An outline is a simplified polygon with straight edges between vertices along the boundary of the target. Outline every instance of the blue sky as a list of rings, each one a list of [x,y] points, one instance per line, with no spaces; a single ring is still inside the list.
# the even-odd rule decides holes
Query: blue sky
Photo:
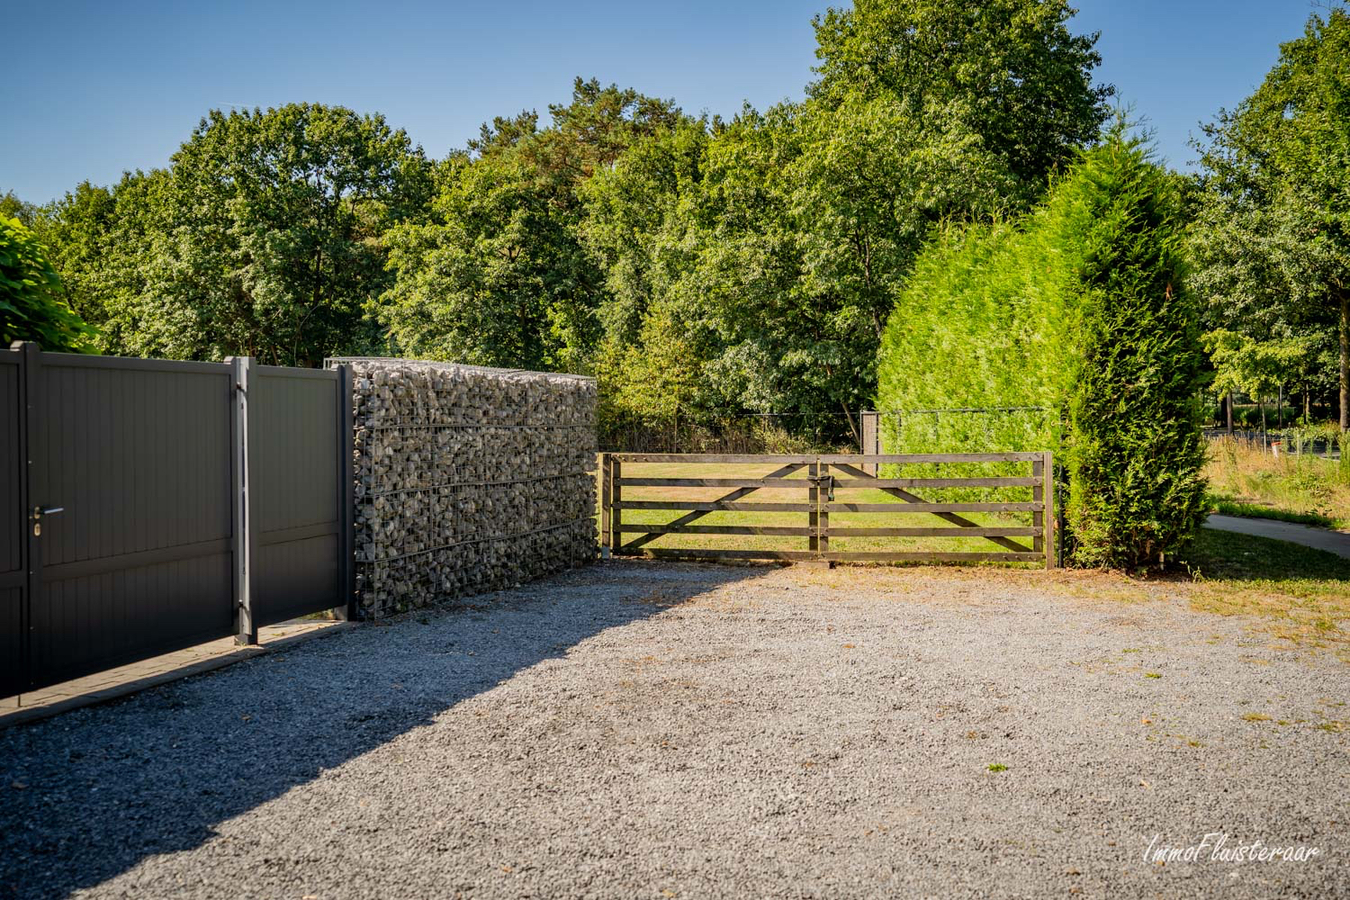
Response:
[[[209,107],[265,106],[312,100],[381,113],[434,156],[462,146],[484,120],[568,98],[573,75],[595,76],[675,100],[688,111],[733,114],[745,99],[759,107],[801,95],[815,58],[810,18],[830,0],[665,0],[574,0],[570,2],[265,2],[44,2],[6,5],[8,85],[0,100],[6,135],[0,146],[0,192],[11,189],[34,203],[57,197],[85,178],[102,185],[116,180],[124,169],[162,167]],[[1278,56],[1278,43],[1300,34],[1313,4],[1298,0],[1078,0],[1077,31],[1101,31],[1101,76],[1155,128],[1162,154],[1178,166],[1192,158],[1185,142],[1199,122],[1236,103],[1257,85]]]

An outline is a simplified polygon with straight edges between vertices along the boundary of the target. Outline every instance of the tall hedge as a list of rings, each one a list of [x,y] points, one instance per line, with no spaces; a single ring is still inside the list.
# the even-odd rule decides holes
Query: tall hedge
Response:
[[[90,329],[69,307],[61,296],[61,281],[46,257],[44,249],[30,230],[16,219],[0,216],[0,348],[6,348],[15,340],[35,341],[46,351],[83,351],[88,349]]]
[[[1077,365],[1067,403],[1068,520],[1075,545],[1075,559],[1083,564],[1133,567],[1162,564],[1190,541],[1203,518],[1204,480],[1199,395],[1203,370],[1199,306],[1185,287],[1180,199],[1168,174],[1149,160],[1146,146],[1117,135],[1085,156],[1074,177],[1066,180],[1054,201],[1072,208],[1071,218],[1084,224],[1087,236],[1073,282],[1077,310],[1073,357]]]
[[[880,356],[878,409],[900,411],[900,425],[885,436],[895,452],[1053,449],[1066,464],[1068,545],[1075,563],[1133,568],[1162,565],[1188,542],[1201,521],[1204,490],[1198,395],[1202,374],[1198,306],[1184,287],[1179,197],[1167,173],[1151,161],[1147,146],[1117,128],[1079,158],[1040,207],[1020,223],[947,231],[921,258],[887,325]],[[916,410],[1005,408],[983,413],[921,413]]]
[[[1068,327],[1065,255],[1055,251],[1042,224],[1047,212],[1038,209],[1028,225],[979,225],[945,229],[919,260],[887,323],[879,355],[879,410],[900,412],[882,419],[887,445],[936,452],[1043,449],[1060,443],[1060,410],[1071,372],[1063,352]]]

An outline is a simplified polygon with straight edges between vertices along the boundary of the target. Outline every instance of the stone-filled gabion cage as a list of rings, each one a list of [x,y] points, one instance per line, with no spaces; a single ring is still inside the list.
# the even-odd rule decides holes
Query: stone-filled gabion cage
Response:
[[[594,560],[598,551],[595,521],[596,383],[588,377],[385,358],[334,358],[328,364],[349,363],[353,371],[356,589],[363,617],[376,618],[439,601],[506,587]]]

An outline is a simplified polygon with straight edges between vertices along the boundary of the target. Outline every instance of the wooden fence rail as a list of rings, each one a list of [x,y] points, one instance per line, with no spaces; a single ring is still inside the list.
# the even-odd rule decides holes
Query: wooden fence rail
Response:
[[[1047,568],[1056,568],[1053,461],[1050,451],[958,454],[753,455],[606,453],[601,458],[601,540],[606,552],[618,555],[645,553],[657,558],[794,560],[799,561],[968,561],[1043,562]],[[831,550],[831,538],[980,538],[1000,548],[987,551]],[[805,550],[779,550],[747,548],[647,547],[653,540],[673,535],[805,537]],[[752,464],[776,465],[774,470],[761,477],[629,477],[624,474],[625,463],[695,464],[709,467]],[[879,468],[921,464],[988,464],[992,463],[1026,464],[1028,474],[930,477],[879,477]],[[937,503],[912,491],[955,488],[1031,488],[1031,501]],[[830,513],[924,514],[936,516],[952,527],[844,526],[830,524]],[[722,525],[694,524],[707,515],[719,511],[807,513],[804,525]],[[624,499],[625,488],[711,488],[733,489],[714,500]],[[1031,513],[1031,525],[985,525],[968,518],[963,513]],[[684,513],[664,524],[628,524],[623,521],[624,510],[666,510]],[[836,493],[858,489],[878,490],[902,502],[871,503],[836,500]],[[802,491],[805,496],[798,502],[757,502],[742,499],[761,489]]]

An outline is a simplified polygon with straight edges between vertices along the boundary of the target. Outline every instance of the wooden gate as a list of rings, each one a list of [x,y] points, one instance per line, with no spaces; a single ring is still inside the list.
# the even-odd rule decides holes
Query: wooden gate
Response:
[[[768,559],[806,561],[978,561],[1035,562],[1056,567],[1053,460],[1051,452],[879,455],[720,455],[616,453],[601,455],[601,536],[603,548],[615,555],[647,554],[655,557],[697,559]],[[985,545],[979,549],[907,549],[897,546],[863,549],[838,549],[839,542],[876,544],[875,538],[916,540],[953,539]],[[896,515],[937,517],[944,525],[854,524]],[[688,477],[689,470],[709,469],[709,475],[727,475],[729,469],[775,466],[768,474],[737,477]],[[805,538],[804,548],[746,547],[746,536],[777,545],[796,543],[782,539]],[[695,524],[706,517],[728,512],[736,523]],[[735,536],[734,546],[708,546],[707,536]],[[943,502],[930,493],[956,491],[962,495],[956,502]],[[1017,499],[969,499],[990,492],[1020,495]],[[804,514],[804,521],[782,524],[783,514]],[[931,470],[913,477],[899,477],[919,465]],[[690,489],[717,495],[685,499]],[[676,542],[671,536],[696,536],[701,538]],[[969,470],[997,468],[971,475]],[[957,467],[960,475],[941,471]]]

